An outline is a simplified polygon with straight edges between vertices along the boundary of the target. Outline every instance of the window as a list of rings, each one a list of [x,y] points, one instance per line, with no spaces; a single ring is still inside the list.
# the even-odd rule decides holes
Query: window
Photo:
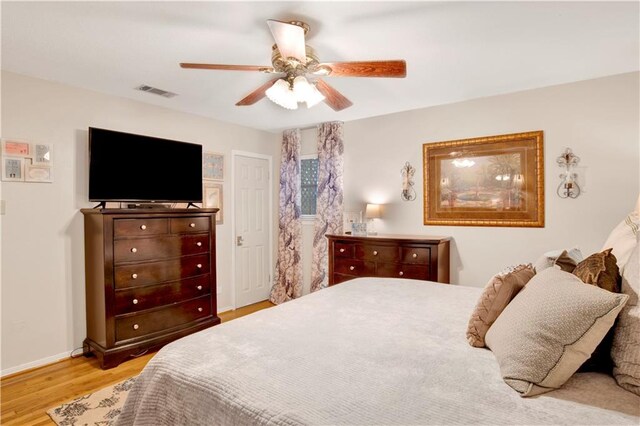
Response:
[[[306,155],[301,157],[301,218],[309,220],[314,218],[316,214],[317,184],[318,176],[318,164],[319,164],[317,156]]]

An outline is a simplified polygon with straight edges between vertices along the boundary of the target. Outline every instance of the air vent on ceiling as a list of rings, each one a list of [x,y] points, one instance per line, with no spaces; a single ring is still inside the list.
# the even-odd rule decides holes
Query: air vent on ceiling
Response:
[[[167,91],[150,86],[146,85],[141,85],[135,88],[138,90],[145,92],[154,94],[168,98],[171,98],[177,96],[177,94],[172,92]]]

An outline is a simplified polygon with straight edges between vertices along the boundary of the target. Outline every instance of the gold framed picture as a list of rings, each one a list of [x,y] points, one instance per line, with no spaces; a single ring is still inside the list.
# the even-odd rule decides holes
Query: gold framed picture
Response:
[[[527,132],[423,144],[424,198],[424,225],[530,227],[544,227],[544,178],[543,131]]]

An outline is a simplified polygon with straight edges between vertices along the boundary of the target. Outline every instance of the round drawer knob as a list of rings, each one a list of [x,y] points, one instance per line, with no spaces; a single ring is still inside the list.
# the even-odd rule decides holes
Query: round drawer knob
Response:
[[[400,271],[399,274],[399,276],[403,276],[404,275],[403,271]]]
[[[133,327],[134,330],[138,330],[139,329],[139,325],[138,324],[134,324]]]
[[[200,285],[198,287],[197,285],[197,290],[202,290],[203,287]]]
[[[190,222],[189,227],[194,228],[195,227],[195,223],[191,223]]]
[[[413,253],[412,256],[413,258],[417,258],[419,256],[415,253]]]
[[[138,278],[138,274],[136,273],[134,273],[131,275],[132,279],[136,279]]]
[[[135,305],[136,304],[138,304],[138,299],[133,299],[132,303]]]
[[[134,253],[138,252],[137,251],[137,249],[138,248],[135,247],[131,248],[131,252]]]
[[[203,310],[202,306],[201,308],[200,306],[198,309],[198,312],[202,312]]]
[[[147,226],[143,224],[143,225],[140,226],[141,231],[142,230],[146,230],[147,228]]]
[[[349,267],[350,271],[352,271],[356,268],[353,266],[351,266]]]
[[[198,264],[195,266],[199,269],[203,268],[202,267],[202,264]]]
[[[374,256],[377,256],[378,254],[378,252],[374,250],[373,253]]]
[[[342,253],[346,251],[344,250],[346,249],[342,248],[338,250],[340,251],[338,252]]]
[[[199,241],[195,244],[199,247],[203,246],[202,245],[202,242]]]

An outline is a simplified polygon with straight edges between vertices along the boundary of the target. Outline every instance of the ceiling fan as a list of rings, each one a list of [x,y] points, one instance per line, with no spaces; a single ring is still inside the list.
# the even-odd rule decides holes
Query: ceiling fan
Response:
[[[256,71],[279,75],[265,83],[238,102],[236,106],[245,106],[252,105],[266,96],[275,103],[287,109],[297,109],[299,102],[305,102],[309,108],[324,100],[336,112],[352,106],[352,102],[319,77],[381,77],[404,78],[406,74],[406,64],[404,60],[345,62],[320,62],[313,48],[305,44],[305,35],[310,29],[306,23],[299,21],[284,22],[275,20],[268,20],[267,23],[276,43],[272,48],[272,66],[234,65],[187,63],[180,63],[181,68],[198,69],[244,71]]]

